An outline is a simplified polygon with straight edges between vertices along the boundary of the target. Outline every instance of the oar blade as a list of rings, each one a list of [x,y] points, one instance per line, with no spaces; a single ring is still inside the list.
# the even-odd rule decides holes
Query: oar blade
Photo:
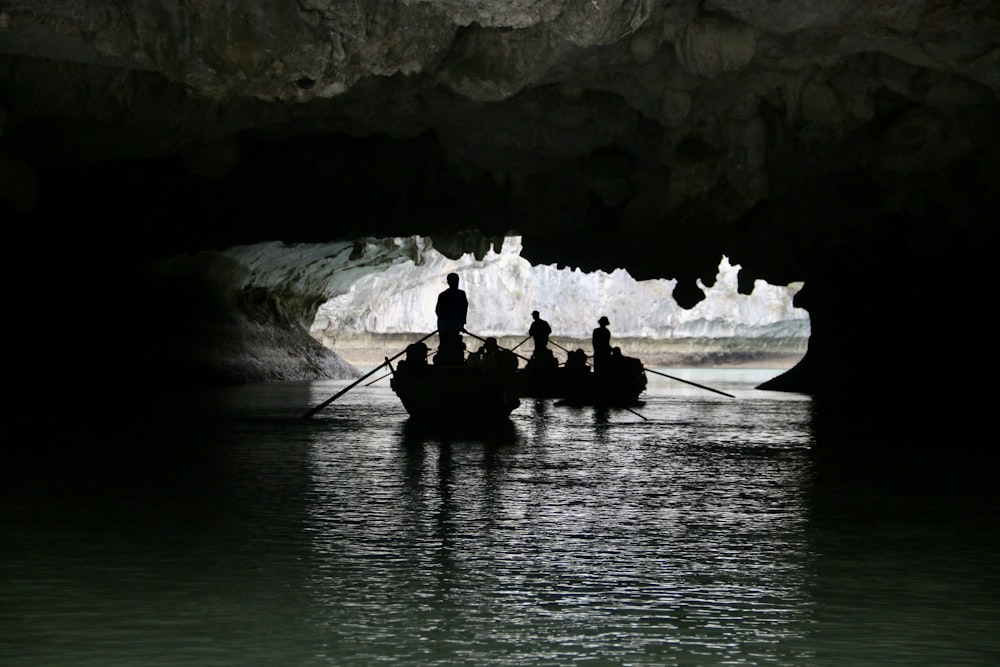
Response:
[[[651,369],[645,368],[646,372],[650,372],[665,377],[710,391],[732,398],[736,398],[734,395],[691,381]]]

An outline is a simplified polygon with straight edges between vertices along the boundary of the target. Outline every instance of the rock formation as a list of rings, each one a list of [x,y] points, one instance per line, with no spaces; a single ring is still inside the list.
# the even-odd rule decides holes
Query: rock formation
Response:
[[[261,241],[320,242],[369,236],[432,235],[438,249],[477,250],[485,239],[520,234],[527,259],[594,270],[624,267],[635,277],[677,279],[674,297],[684,308],[698,304],[723,255],[743,267],[740,284],[806,282],[797,303],[811,312],[812,337],[803,363],[771,386],[827,396],[852,397],[860,390],[875,398],[939,381],[937,393],[976,398],[967,376],[992,343],[987,317],[1000,168],[1000,8],[990,0],[814,1],[681,0],[309,0],[264,4],[245,0],[14,0],[0,4],[0,203],[18,260],[8,268],[8,281],[32,371],[65,340],[92,345],[111,367],[131,370],[137,349],[125,342],[151,288],[138,280],[149,260]],[[249,312],[227,292],[209,297],[198,273],[176,277],[164,299],[178,299],[174,316],[226,320]],[[293,278],[269,294],[242,295],[257,304],[293,303],[269,324],[294,330],[323,295],[296,293]],[[882,330],[895,345],[872,349],[871,331]],[[156,344],[183,349],[183,336]],[[197,294],[196,314],[184,294]],[[128,362],[111,364],[114,350]]]

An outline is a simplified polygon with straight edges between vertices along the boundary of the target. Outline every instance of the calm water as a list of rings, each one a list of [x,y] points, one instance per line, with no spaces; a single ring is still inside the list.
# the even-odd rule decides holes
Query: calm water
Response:
[[[904,439],[890,455],[875,456],[864,442],[851,442],[850,455],[836,455],[838,440],[863,438],[864,428],[826,433],[812,401],[804,396],[756,391],[753,387],[779,371],[662,370],[736,395],[733,399],[654,375],[643,406],[603,414],[528,400],[514,413],[512,429],[479,436],[414,432],[386,381],[357,387],[308,420],[303,414],[349,384],[343,381],[248,386],[150,402],[145,414],[122,414],[119,424],[80,426],[79,447],[36,460],[6,482],[0,504],[0,665],[1000,665],[1000,504],[977,464],[936,461],[914,466]],[[46,424],[23,438],[45,440]]]

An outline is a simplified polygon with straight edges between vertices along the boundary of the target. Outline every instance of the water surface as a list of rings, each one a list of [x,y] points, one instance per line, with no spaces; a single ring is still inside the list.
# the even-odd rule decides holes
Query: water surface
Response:
[[[1000,663],[998,498],[979,477],[929,465],[916,470],[899,455],[864,454],[830,455],[833,444],[808,397],[752,389],[779,371],[660,369],[734,395],[733,399],[652,374],[643,406],[604,413],[529,400],[514,412],[510,427],[481,434],[413,430],[386,381],[358,386],[307,420],[302,415],[349,384],[345,381],[252,385],[151,401],[147,413],[91,428],[79,446],[28,466],[5,489],[0,507],[5,546],[0,557],[0,664],[11,665],[987,665]],[[82,455],[100,429],[113,444]]]

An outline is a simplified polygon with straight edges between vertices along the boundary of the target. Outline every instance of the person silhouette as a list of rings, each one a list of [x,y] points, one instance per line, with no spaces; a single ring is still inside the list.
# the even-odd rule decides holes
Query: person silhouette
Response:
[[[464,360],[464,346],[461,335],[466,323],[469,304],[466,293],[459,288],[459,274],[452,272],[445,277],[449,288],[439,293],[435,309],[439,339],[439,352],[435,359],[435,363],[454,364],[461,364]]]
[[[540,312],[536,310],[531,313],[533,321],[529,328],[528,335],[533,338],[535,352],[547,348],[548,340],[552,330],[548,322],[540,318]]]
[[[471,366],[480,368],[484,370],[495,370],[499,365],[499,361],[500,351],[497,339],[493,337],[487,337],[480,348],[470,355],[469,362]]]
[[[405,358],[398,363],[398,370],[415,374],[427,372],[428,369],[427,358],[429,351],[427,345],[421,341],[407,346]]]
[[[534,351],[525,368],[534,372],[543,372],[554,371],[559,367],[559,363],[555,356],[549,348],[539,348]]]
[[[590,369],[587,364],[587,356],[582,348],[567,352],[567,358],[564,367],[574,378],[578,378],[589,373]]]
[[[469,355],[467,366],[471,368],[475,368],[485,372],[504,371],[516,370],[518,366],[517,358],[512,351],[500,348],[496,337],[489,337],[484,340],[484,344],[477,350]]]
[[[592,344],[594,352],[593,360],[594,372],[600,372],[606,366],[605,362],[610,358],[611,353],[610,336],[610,332],[607,327],[610,323],[606,316],[601,316],[598,321],[599,326],[593,330],[592,337]]]

